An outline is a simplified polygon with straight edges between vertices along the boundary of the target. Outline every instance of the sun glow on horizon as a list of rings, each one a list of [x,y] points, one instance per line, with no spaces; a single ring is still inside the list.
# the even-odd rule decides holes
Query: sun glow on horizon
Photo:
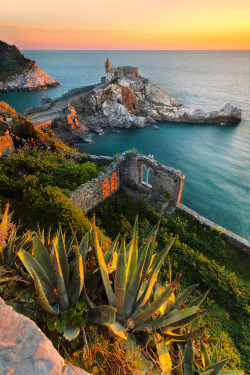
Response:
[[[86,49],[151,50],[175,50],[238,49],[250,49],[250,0],[216,0],[189,0],[191,1],[177,0],[173,3],[166,0],[140,0],[136,2],[129,0],[119,3],[114,0],[92,0],[91,4],[85,0],[71,0],[70,5],[62,0],[36,2],[36,9],[33,0],[10,0],[1,5],[0,22],[0,39],[10,44],[15,44],[21,49]]]

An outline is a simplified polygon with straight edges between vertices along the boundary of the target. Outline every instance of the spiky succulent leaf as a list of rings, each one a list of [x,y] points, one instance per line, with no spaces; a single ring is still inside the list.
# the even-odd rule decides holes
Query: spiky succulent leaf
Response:
[[[175,322],[176,323],[182,322],[184,318],[198,314],[196,311],[197,310],[196,306],[191,308],[187,308],[182,311],[176,310],[173,311],[168,313],[167,315],[160,318],[158,318],[153,321],[151,321],[143,322],[135,326],[135,330],[137,331],[144,330],[148,328],[160,329],[164,327],[164,329],[169,326],[174,326]]]
[[[165,340],[163,338],[162,342],[157,344],[157,352],[161,369],[163,374],[168,373],[170,374],[171,372],[172,367],[172,363],[168,348],[167,347]]]
[[[88,250],[89,238],[89,233],[86,233],[84,237],[82,238],[79,248],[79,252],[82,256],[83,264],[85,264],[87,254]]]
[[[70,306],[69,298],[67,289],[65,284],[65,280],[61,266],[59,259],[59,255],[57,251],[57,249],[55,249],[55,263],[56,267],[57,287],[57,297],[60,308],[62,311],[67,310]]]
[[[144,266],[150,246],[152,242],[153,242],[156,235],[158,228],[158,224],[151,233],[143,250],[138,262],[136,270],[125,296],[125,305],[124,310],[126,318],[127,317],[129,317],[133,311],[136,300],[137,300],[139,289],[141,282],[141,276],[144,269]]]
[[[76,233],[77,232],[73,233],[65,246],[65,248],[67,256],[69,255],[71,248],[73,242],[76,234]]]
[[[34,256],[44,270],[49,279],[55,288],[56,286],[56,274],[51,263],[50,258],[48,252],[46,248],[38,236],[33,237],[33,246],[32,251],[34,255]]]
[[[133,324],[136,325],[142,322],[144,322],[151,318],[154,313],[164,304],[171,295],[173,291],[174,290],[172,286],[170,286],[165,289],[165,290],[155,301],[144,310],[137,315],[137,316],[132,319]]]
[[[184,353],[184,358],[183,362],[184,368],[184,375],[192,375],[193,373],[193,361],[194,355],[192,341],[193,340],[189,339],[186,346]]]
[[[68,288],[69,282],[69,267],[66,250],[65,247],[65,240],[64,235],[63,235],[61,226],[59,226],[59,229],[57,235],[54,239],[53,244],[55,253],[56,251],[57,253],[57,260],[59,261],[66,288]]]
[[[133,229],[132,239],[131,240],[127,250],[128,251],[127,258],[127,288],[128,288],[135,273],[138,260],[138,216],[137,214],[135,221]]]
[[[93,233],[94,237],[94,245],[97,258],[104,286],[108,301],[111,306],[115,307],[115,298],[114,293],[111,286],[107,269],[106,265],[101,248],[99,244],[97,234],[97,230],[94,222],[94,229]]]
[[[41,306],[44,310],[50,314],[55,315],[59,314],[59,309],[55,309],[57,308],[51,306],[44,292],[41,284],[35,272],[33,270],[33,275],[37,296]]]
[[[34,272],[39,280],[40,283],[45,294],[49,299],[53,296],[54,296],[54,288],[47,275],[44,270],[34,257],[31,256],[28,252],[24,250],[19,250],[18,255],[20,259],[26,268],[31,277],[34,278],[33,272]]]
[[[219,375],[225,365],[228,361],[228,359],[225,359],[219,362],[215,363],[214,363],[205,368],[206,372],[207,371],[211,369],[213,369],[213,373],[211,374],[215,375]]]
[[[124,312],[124,300],[126,288],[126,257],[125,242],[125,238],[124,238],[121,245],[119,250],[117,259],[115,277],[114,284],[115,302],[117,310],[117,320],[121,320],[125,319]]]
[[[191,307],[195,306],[199,307],[203,302],[207,296],[209,292],[209,290],[207,290],[207,291],[200,295],[200,296],[193,300],[189,303],[188,303],[187,307]]]
[[[165,258],[169,251],[172,245],[175,240],[175,238],[173,238],[170,242],[163,250],[156,259],[148,281],[147,286],[144,292],[140,298],[139,299],[135,306],[135,310],[141,306],[145,306],[143,305],[147,302],[150,295],[157,279],[160,269],[165,259]]]
[[[88,321],[89,321],[96,324],[105,325],[113,325],[115,322],[115,318],[116,310],[114,307],[107,305],[96,306],[95,308],[88,311],[87,316]]]
[[[70,303],[72,304],[76,303],[76,302],[81,294],[84,282],[83,261],[83,255],[80,255],[79,251],[76,247],[75,252],[75,259],[76,263],[74,267],[73,275],[69,285],[69,294],[68,292]]]
[[[115,323],[111,325],[107,324],[105,325],[107,326],[110,333],[114,338],[121,338],[127,340],[126,332],[125,327],[120,324],[116,320]]]
[[[107,266],[112,257],[114,252],[115,251],[118,244],[118,240],[120,235],[118,233],[118,235],[114,241],[112,243],[104,257],[105,263]]]
[[[171,310],[174,310],[180,307],[185,301],[188,296],[193,290],[199,286],[199,284],[195,284],[195,285],[190,286],[185,289],[181,292],[179,294],[176,299],[174,303],[171,307]],[[195,305],[193,306],[198,306],[196,305]],[[192,307],[191,305],[190,307]]]
[[[209,355],[205,346],[201,340],[200,343],[200,352],[202,363],[204,368],[207,368],[211,363]]]

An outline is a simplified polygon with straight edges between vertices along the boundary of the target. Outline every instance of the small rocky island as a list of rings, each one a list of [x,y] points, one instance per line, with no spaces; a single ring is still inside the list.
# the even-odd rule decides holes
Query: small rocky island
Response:
[[[227,103],[222,109],[215,111],[207,112],[194,108],[187,107],[177,102],[170,94],[154,84],[149,80],[140,76],[137,67],[132,67],[126,66],[122,67],[112,68],[108,58],[105,64],[106,76],[101,78],[101,83],[94,85],[71,90],[60,98],[55,99],[45,98],[42,99],[43,107],[33,107],[26,110],[26,114],[31,121],[38,125],[45,124],[50,125],[53,129],[64,141],[71,140],[75,137],[85,140],[89,131],[100,133],[106,128],[110,128],[114,131],[120,128],[143,127],[148,124],[152,124],[164,122],[192,123],[205,124],[220,124],[239,123],[241,120],[241,110]]]
[[[59,85],[60,84],[50,76],[40,69],[34,61],[24,57],[24,56],[16,46],[12,45],[12,46],[0,40],[0,92],[23,91],[39,90]]]

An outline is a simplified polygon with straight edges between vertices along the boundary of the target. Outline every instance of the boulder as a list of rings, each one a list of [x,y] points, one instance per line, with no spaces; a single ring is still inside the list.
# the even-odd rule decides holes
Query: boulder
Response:
[[[6,305],[0,297],[0,374],[37,375],[90,375],[89,373],[77,367],[70,364],[66,364],[63,359],[55,349],[52,344],[35,324],[34,322],[20,314],[16,313],[11,307]]]

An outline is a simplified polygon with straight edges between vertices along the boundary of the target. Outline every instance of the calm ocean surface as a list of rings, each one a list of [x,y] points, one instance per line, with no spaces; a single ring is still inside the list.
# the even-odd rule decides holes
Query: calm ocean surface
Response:
[[[250,51],[84,51],[23,51],[25,56],[35,60],[40,67],[60,82],[61,86],[46,91],[0,94],[0,100],[6,101],[18,111],[24,112],[25,108],[34,105],[40,105],[40,98],[44,95],[54,98],[74,87],[97,83],[104,74],[104,63],[108,56],[113,66],[124,65],[138,66],[140,74],[165,89],[181,103],[207,110],[213,110],[221,108],[228,102],[242,109],[242,122],[238,125],[229,126],[180,124],[168,123],[163,124],[160,131],[154,131],[151,126],[137,130],[129,130],[114,134],[107,130],[103,136],[93,135],[96,145],[81,144],[81,151],[101,155],[111,155],[133,148],[144,154],[154,154],[156,160],[164,164],[181,170],[186,177],[182,197],[182,203],[218,224],[226,227],[238,234],[250,239]]]

